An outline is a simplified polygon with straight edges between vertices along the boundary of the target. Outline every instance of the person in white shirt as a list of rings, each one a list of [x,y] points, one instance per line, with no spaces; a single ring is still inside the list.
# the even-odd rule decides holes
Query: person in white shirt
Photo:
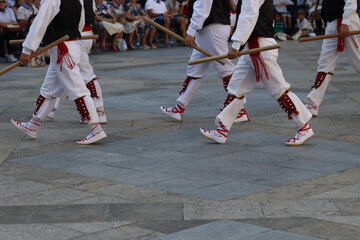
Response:
[[[25,38],[26,34],[27,34],[25,30],[26,26],[27,26],[29,17],[32,15],[37,14],[38,10],[33,4],[34,0],[25,0],[25,3],[20,6],[22,7],[19,7],[16,13],[16,17],[18,22],[21,27],[20,32],[20,36],[18,37]]]
[[[207,51],[215,55],[220,55],[225,54],[228,50],[228,40],[230,33],[230,2],[222,0],[189,0],[189,19],[190,24],[188,28],[185,44],[190,47],[194,46],[195,44]],[[203,64],[192,65],[187,67],[187,77],[184,82],[180,95],[176,100],[177,104],[173,107],[167,107],[161,106],[160,109],[167,115],[175,119],[180,121],[185,110],[201,84],[202,79],[205,75],[211,63],[201,63]],[[225,66],[217,62],[212,62],[211,64],[223,80],[223,85],[226,91],[229,82],[234,70],[234,65],[229,59],[225,59]],[[249,120],[245,109],[242,109],[238,111],[237,122],[247,121]],[[196,50],[193,50],[190,60],[195,60],[205,57],[204,55]]]
[[[323,100],[327,88],[335,71],[337,61],[343,51],[347,57],[350,63],[357,73],[360,74],[360,40],[357,35],[349,36],[349,31],[356,31],[360,29],[360,20],[357,11],[357,0],[342,0],[334,1],[324,0],[322,7],[322,16],[325,21],[327,21],[327,26],[324,33],[328,34],[341,33],[341,37],[337,38],[324,39],[323,42],[320,57],[318,61],[317,74],[314,83],[310,92],[304,100],[307,107],[314,116],[318,116],[319,112],[319,107]],[[318,17],[314,13],[312,17]]]
[[[308,12],[304,9],[299,9],[298,12],[297,25],[298,31],[293,37],[294,40],[298,40],[301,37],[307,37],[314,32],[313,29],[312,24],[306,19],[307,13]]]
[[[42,0],[42,5],[30,28],[29,32],[23,44],[23,48],[20,60],[23,65],[29,63],[31,53],[37,50],[41,42],[46,45],[56,40],[65,35],[68,35],[70,39],[50,49],[50,64],[43,83],[40,90],[40,95],[36,102],[36,108],[30,121],[26,122],[10,119],[14,126],[32,138],[37,138],[39,128],[43,121],[52,109],[56,97],[60,97],[65,92],[69,99],[74,101],[82,118],[87,119],[90,129],[89,135],[82,139],[76,141],[77,144],[90,144],[99,141],[107,136],[99,124],[99,119],[94,102],[90,95],[90,91],[86,86],[84,79],[80,71],[79,64],[82,52],[80,44],[77,39],[81,37],[80,33],[83,29],[85,24],[85,17],[83,5],[83,0]]]
[[[150,18],[159,24],[164,26],[165,27],[170,30],[171,19],[167,11],[166,3],[160,0],[147,0],[146,4],[145,5],[145,9],[147,12]],[[155,35],[156,30],[154,27],[154,30],[150,30],[149,40],[150,44],[150,47],[155,48],[155,45],[153,45],[153,39]],[[168,33],[164,33],[165,39],[165,45],[168,49],[171,47]]]
[[[290,84],[285,80],[281,69],[277,62],[278,54],[278,49],[254,54],[241,56],[236,66],[228,87],[228,95],[224,105],[226,106],[216,118],[215,122],[218,128],[213,130],[200,129],[201,134],[206,138],[221,144],[226,143],[229,131],[231,128],[239,110],[243,107],[245,95],[251,93],[254,89],[257,81],[261,81],[271,96],[277,100],[283,110],[288,114],[288,118],[294,121],[298,129],[295,136],[284,143],[289,146],[298,146],[302,144],[314,135],[313,131],[308,122],[312,116],[298,97],[294,93],[290,91]],[[236,30],[232,37],[233,42],[228,53],[228,58],[233,59],[237,57],[241,46],[245,45],[245,49],[250,49],[277,44],[274,38],[272,0],[244,0],[239,1],[237,10],[239,15]]]
[[[16,62],[17,60],[14,56],[13,54],[14,50],[13,45],[9,44],[9,40],[12,40],[16,38],[16,34],[17,33],[12,30],[14,29],[18,30],[18,24],[15,17],[13,10],[11,8],[7,7],[7,4],[5,0],[0,0],[0,63],[7,62],[7,61],[12,62]]]

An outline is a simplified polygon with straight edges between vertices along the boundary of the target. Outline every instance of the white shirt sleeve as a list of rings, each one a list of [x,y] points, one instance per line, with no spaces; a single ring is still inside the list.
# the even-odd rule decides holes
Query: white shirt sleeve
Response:
[[[60,6],[61,0],[42,0],[40,9],[31,26],[28,34],[23,44],[23,53],[28,54],[37,50],[44,36],[48,26],[60,10]]]
[[[342,23],[348,25],[350,24],[350,22],[357,10],[357,0],[345,0],[345,3],[343,17]]]
[[[242,3],[241,9],[241,13],[238,19],[237,23],[237,27],[232,37],[233,45],[232,43],[232,48],[236,49],[240,49],[241,45],[244,45],[248,40],[255,27],[256,24],[259,16],[259,11],[265,0],[244,0]]]
[[[81,33],[85,25],[85,14],[84,3],[83,1],[85,0],[79,0],[79,2],[80,2],[82,6],[81,15],[78,28],[81,35]]]
[[[197,31],[201,30],[205,21],[209,17],[213,3],[213,0],[196,0],[193,7],[193,12],[192,16],[190,20],[190,24],[187,31],[187,34],[191,36],[195,36]]]

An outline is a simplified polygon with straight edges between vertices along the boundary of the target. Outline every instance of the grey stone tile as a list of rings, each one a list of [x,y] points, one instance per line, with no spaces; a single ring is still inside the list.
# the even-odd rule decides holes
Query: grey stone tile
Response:
[[[80,232],[60,227],[54,226],[47,224],[27,224],[23,225],[17,224],[12,224],[10,225],[0,225],[0,234],[2,239],[13,240],[66,240],[83,235]]]
[[[168,221],[173,220],[182,220],[182,203],[170,203],[148,204],[143,204],[139,203],[137,204],[109,204],[108,214],[106,218],[107,221],[153,221],[153,220],[157,221],[168,220]]]
[[[241,182],[242,181],[235,181],[213,186],[192,190],[183,193],[185,194],[196,197],[207,199],[222,201],[254,193],[264,191],[273,187],[261,185]]]
[[[263,239],[270,240],[321,240],[320,238],[316,238],[288,232],[278,231],[274,230],[276,231],[270,231],[257,234],[250,236],[245,237],[247,238],[242,238],[240,239],[253,240],[265,240]]]
[[[0,184],[9,183],[17,181],[20,181],[20,179],[13,177],[4,175],[0,175]]]
[[[219,156],[219,160],[224,161],[222,160],[226,160],[228,161],[230,159],[239,161],[238,162],[238,164],[242,164],[242,161],[254,163],[269,164],[273,164],[281,162],[285,162],[293,159],[293,157],[288,155],[282,155],[274,153],[265,153],[254,151],[250,150],[246,150],[232,153],[226,154]]]
[[[73,157],[69,159],[64,158],[64,153],[60,152],[62,153],[52,153],[38,156],[23,158],[11,160],[9,162],[21,164],[36,167],[52,169],[60,168],[68,166],[76,165],[79,161],[77,159]]]
[[[264,217],[261,207],[259,202],[255,201],[239,200],[233,200],[221,202],[216,201],[200,200],[185,200],[184,203],[184,219],[187,220],[220,219],[260,219]]]
[[[218,221],[207,224],[197,227],[185,230],[154,239],[155,240],[181,240],[185,239],[190,240],[216,240],[220,239],[225,240],[235,240],[247,237],[258,233],[265,232],[269,231],[269,229],[252,225],[237,222],[226,220],[221,220],[223,221]]]
[[[82,223],[60,223],[52,224],[52,225],[71,230],[87,234],[108,230],[121,227],[127,225],[131,224],[131,222],[125,221],[121,222],[102,222]]]
[[[154,172],[148,171],[141,172],[143,171],[136,171],[138,172],[133,171],[135,172],[120,175],[111,179],[113,180],[128,184],[142,186],[157,182],[173,179],[174,177],[172,173],[170,173],[158,171]]]
[[[205,187],[210,186],[209,183],[207,183],[200,181],[196,181],[187,179],[179,178],[174,178],[176,179],[171,179],[154,183],[145,186],[148,187],[171,192],[176,193],[184,193],[188,191]]]
[[[341,213],[332,200],[300,200],[296,201],[292,200],[282,200],[274,201],[269,200],[269,201],[261,201],[263,211],[266,217],[304,217],[321,216],[325,216],[340,215]]]
[[[32,181],[14,181],[16,182],[12,182],[4,184],[0,184],[0,199],[3,198],[9,197],[20,196],[26,194],[37,192],[41,192],[49,190],[56,188],[56,187],[46,184],[36,182]]]
[[[157,237],[163,235],[163,234],[144,229],[134,226],[125,226],[123,227],[117,228],[97,233],[83,236],[78,238],[74,238],[74,240],[128,240],[132,239],[141,240],[149,240],[155,237]]]
[[[27,223],[29,219],[34,211],[36,207],[37,206],[22,206],[20,207],[16,206],[8,207],[0,206],[0,224],[14,224],[18,223],[23,224]]]
[[[14,197],[6,198],[0,200],[0,205],[5,206],[15,206],[36,205],[47,205],[62,204],[75,201],[79,199],[85,198],[89,198],[97,195],[96,194],[72,189],[61,188],[59,189],[54,189],[46,191],[41,192],[31,193]]]
[[[117,181],[117,178],[120,177],[125,174],[134,173],[135,171],[128,169],[116,167],[102,165],[98,164],[84,163],[82,164],[77,165],[56,169],[63,172],[64,172],[85,176],[91,177],[108,180],[115,181]]]
[[[77,222],[75,223],[82,222],[99,222],[104,220],[106,215],[106,209],[107,205],[103,204],[86,204],[84,205],[56,205],[42,206],[38,206],[31,217],[29,221],[31,223],[68,223]]]
[[[343,215],[360,215],[360,199],[358,198],[351,198],[349,199],[335,199],[333,200]]]

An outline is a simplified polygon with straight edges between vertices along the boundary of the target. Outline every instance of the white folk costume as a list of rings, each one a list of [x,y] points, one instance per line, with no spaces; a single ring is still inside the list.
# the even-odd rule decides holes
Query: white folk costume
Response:
[[[36,139],[39,126],[52,109],[53,103],[56,97],[60,97],[65,92],[69,99],[75,101],[79,112],[83,118],[88,120],[90,127],[90,134],[83,139],[76,141],[79,144],[90,144],[106,137],[105,133],[98,122],[98,117],[94,103],[87,88],[80,71],[79,64],[81,57],[81,48],[79,43],[76,39],[80,37],[80,33],[84,26],[84,9],[82,0],[42,0],[42,4],[38,14],[33,23],[23,45],[23,53],[28,54],[37,50],[41,41],[46,45],[65,35],[69,35],[70,39],[50,49],[50,64],[40,91],[40,95],[37,100],[35,110],[32,119],[28,122],[20,122],[14,119],[11,120],[16,127],[31,137]]]
[[[107,119],[104,110],[104,106],[102,92],[98,79],[94,72],[93,68],[90,62],[88,54],[91,50],[93,44],[93,40],[89,39],[90,40],[80,40],[79,42],[81,49],[81,53],[79,65],[80,71],[84,79],[86,86],[89,90],[93,99],[99,118],[99,123],[103,124],[107,123]],[[84,0],[85,20],[85,25],[82,31],[81,36],[88,36],[93,35],[92,29],[91,27],[94,21],[95,4],[93,0]],[[65,92],[61,97],[56,99],[54,106],[52,110],[48,115],[49,118],[54,119],[56,110],[58,109],[60,105],[67,97]],[[82,118],[80,121],[82,123],[87,123],[87,120]]]
[[[325,92],[329,84],[335,69],[337,61],[342,51],[343,53],[344,51],[354,69],[360,74],[360,39],[358,35],[354,35],[347,38],[336,38],[324,39],[323,41],[321,53],[318,63],[317,75],[311,91],[304,100],[308,109],[309,109],[314,116],[318,116],[318,109],[323,100]],[[360,20],[357,12],[357,0],[323,0],[322,17],[328,23],[324,34],[329,34],[338,33],[342,24],[348,25],[351,32],[352,31],[356,31],[360,29]]]
[[[282,71],[277,62],[278,54],[278,50],[271,50],[255,54],[241,56],[236,66],[228,87],[228,96],[224,104],[224,109],[216,118],[215,122],[219,128],[211,131],[200,129],[200,132],[207,138],[219,143],[225,143],[227,139],[227,135],[236,117],[237,113],[243,106],[243,99],[245,95],[253,91],[257,81],[261,81],[270,95],[277,99],[280,105],[288,114],[289,119],[293,119],[299,129],[295,137],[286,141],[286,145],[296,146],[302,144],[313,135],[313,132],[307,123],[311,118],[311,114],[296,95],[290,91],[290,84],[284,80]],[[238,50],[244,44],[246,49],[250,49],[277,44],[273,37],[274,33],[273,26],[273,0],[239,0],[238,7],[239,16],[236,30],[232,38],[233,43],[232,48]]]
[[[230,34],[230,4],[229,0],[189,0],[189,14],[190,24],[186,33],[190,36],[195,36],[197,45],[207,51],[215,55],[219,55],[226,54],[228,50],[228,41]],[[177,100],[177,105],[172,108],[160,107],[164,113],[178,120],[182,120],[182,115],[201,83],[202,79],[205,75],[210,64],[211,63],[201,63],[203,64],[192,65],[187,67],[187,77],[183,83],[183,87]],[[223,80],[224,88],[226,90],[231,77],[234,71],[234,64],[229,60],[227,58],[225,66],[217,62],[212,62],[211,64],[216,70],[218,74]],[[206,57],[205,55],[194,49],[191,56],[190,60],[194,60]],[[244,108],[239,114],[238,121],[247,121],[248,119]]]

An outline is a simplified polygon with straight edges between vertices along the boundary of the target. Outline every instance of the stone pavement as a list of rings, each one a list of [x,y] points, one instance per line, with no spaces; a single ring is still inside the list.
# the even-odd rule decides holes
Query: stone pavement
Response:
[[[342,56],[318,118],[310,122],[317,136],[301,147],[286,147],[283,142],[294,135],[294,125],[260,84],[248,98],[247,109],[252,122],[236,124],[230,134],[227,145],[217,145],[201,137],[198,131],[199,127],[214,127],[214,117],[221,108],[225,93],[214,71],[210,69],[195,99],[191,103],[181,123],[172,120],[162,114],[159,107],[173,105],[183,79],[190,50],[185,47],[169,49],[143,50],[115,53],[92,54],[91,58],[102,85],[109,124],[103,126],[109,136],[106,140],[91,146],[79,146],[73,141],[87,135],[87,127],[78,124],[79,117],[72,102],[67,101],[61,107],[54,121],[45,121],[36,140],[31,140],[12,126],[9,118],[27,119],[31,114],[46,68],[19,68],[0,78],[0,162],[4,162],[0,168],[0,240],[65,240],[69,239],[134,240],[233,240],[244,239],[306,240],[325,239],[338,240],[359,240],[360,232],[360,114],[360,91],[359,78],[348,63],[346,56]],[[306,43],[286,42],[280,52],[279,62],[294,92],[303,98],[313,83],[321,42]]]

